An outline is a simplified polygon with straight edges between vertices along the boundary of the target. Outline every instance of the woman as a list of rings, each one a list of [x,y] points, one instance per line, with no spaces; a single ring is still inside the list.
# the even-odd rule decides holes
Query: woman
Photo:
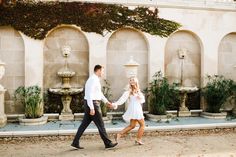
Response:
[[[120,97],[118,101],[117,101],[112,104],[114,109],[117,109],[117,106],[124,104],[128,99],[128,107],[126,111],[123,116],[123,119],[130,122],[129,126],[128,126],[118,133],[115,138],[117,142],[122,136],[123,136],[131,130],[135,128],[137,122],[139,125],[139,130],[138,128],[137,138],[135,141],[136,144],[142,145],[144,144],[141,139],[143,135],[145,126],[145,124],[142,107],[142,103],[146,102],[145,101],[144,96],[140,90],[138,82],[138,79],[135,77],[131,77],[129,81],[129,90],[124,92],[122,96]]]

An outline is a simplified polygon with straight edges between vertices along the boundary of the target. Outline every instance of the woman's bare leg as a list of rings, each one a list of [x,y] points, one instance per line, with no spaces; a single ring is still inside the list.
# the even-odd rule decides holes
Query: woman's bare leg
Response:
[[[130,125],[125,128],[119,132],[116,136],[116,140],[120,140],[118,139],[120,138],[130,131],[131,130],[135,128],[137,120],[135,120],[131,119],[130,121]]]
[[[142,139],[143,133],[144,133],[145,123],[144,119],[140,119],[142,120],[137,120],[137,122],[138,122],[140,126],[138,130],[137,137],[137,142],[141,142],[140,144],[142,144],[141,139]]]

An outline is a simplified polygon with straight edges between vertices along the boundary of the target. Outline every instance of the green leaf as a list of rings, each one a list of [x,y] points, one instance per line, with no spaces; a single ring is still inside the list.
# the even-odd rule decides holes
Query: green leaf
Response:
[[[103,35],[103,33],[107,31],[110,32],[126,26],[132,27],[145,32],[162,37],[166,37],[181,27],[179,23],[161,18],[158,17],[158,12],[157,7],[155,10],[151,10],[147,7],[137,7],[133,10],[121,5],[109,4],[95,3],[73,2],[48,2],[22,1],[17,1],[14,5],[10,7],[5,7],[2,5],[0,5],[0,26],[11,26],[27,35],[32,38],[39,39],[41,40],[45,38],[49,31],[55,27],[62,24],[73,24],[79,26],[83,31],[90,32],[94,32]]]

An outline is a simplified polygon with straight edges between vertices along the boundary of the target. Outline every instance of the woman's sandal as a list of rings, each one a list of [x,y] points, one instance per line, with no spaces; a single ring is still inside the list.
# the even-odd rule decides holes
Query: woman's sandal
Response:
[[[142,145],[144,145],[144,143],[140,141],[135,140],[135,144]]]

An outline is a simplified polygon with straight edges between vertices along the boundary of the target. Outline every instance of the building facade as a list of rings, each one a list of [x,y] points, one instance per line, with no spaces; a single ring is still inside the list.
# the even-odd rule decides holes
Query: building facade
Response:
[[[163,0],[134,0],[130,1],[126,0],[89,0],[85,2],[97,3],[95,2],[103,3],[122,4],[131,7],[137,6],[158,7],[159,11],[159,17],[178,22],[183,26],[180,29],[166,38],[148,34],[132,28],[121,28],[104,36],[94,33],[83,32],[79,27],[72,25],[65,25],[59,26],[50,31],[44,40],[36,40],[29,37],[22,33],[17,31],[10,27],[0,27],[0,58],[5,64],[6,71],[0,83],[7,89],[5,96],[5,110],[6,114],[16,114],[23,113],[24,107],[13,102],[13,94],[16,88],[22,85],[28,86],[33,85],[38,85],[45,89],[60,86],[61,80],[56,74],[64,65],[64,60],[61,51],[61,46],[68,45],[71,47],[71,53],[68,59],[68,65],[76,74],[71,81],[72,86],[83,86],[88,77],[92,74],[94,65],[99,64],[105,66],[105,77],[110,83],[113,96],[111,100],[116,100],[122,93],[128,81],[125,75],[124,65],[132,55],[134,60],[140,64],[138,68],[138,76],[140,83],[142,89],[146,88],[156,71],[161,71],[169,78],[170,82],[179,82],[183,74],[182,86],[192,86],[203,87],[206,82],[205,76],[217,74],[223,75],[236,81],[236,2],[229,0],[196,0],[192,1],[176,0],[165,1]],[[180,55],[182,52],[185,56],[183,64]],[[204,109],[203,104],[200,108]]]

